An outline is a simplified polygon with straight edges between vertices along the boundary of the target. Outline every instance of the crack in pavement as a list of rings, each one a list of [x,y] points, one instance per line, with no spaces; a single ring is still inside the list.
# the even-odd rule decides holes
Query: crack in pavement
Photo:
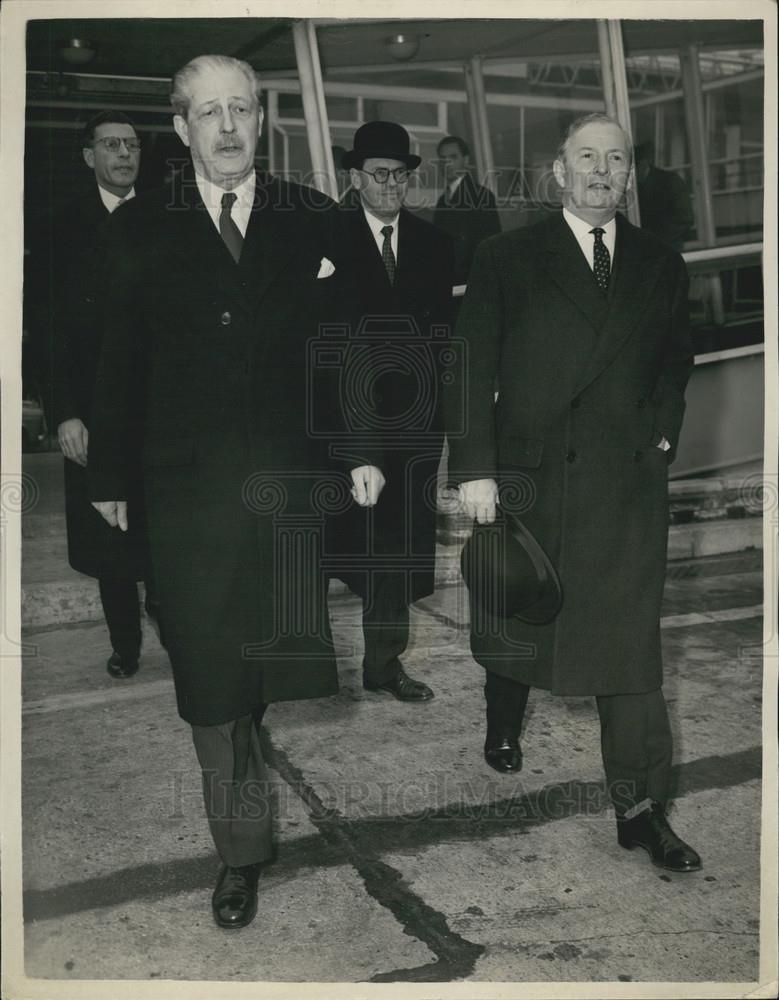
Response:
[[[369,895],[393,914],[405,933],[422,941],[436,957],[436,961],[412,968],[395,970],[371,976],[370,982],[444,982],[464,978],[473,972],[477,959],[486,951],[485,947],[469,941],[450,929],[445,915],[433,908],[413,892],[401,873],[380,859],[375,849],[366,843],[367,838],[362,830],[337,811],[326,806],[305,779],[301,770],[292,763],[285,752],[274,746],[264,730],[261,739],[263,754],[268,762],[301,799],[309,811],[309,818],[327,843],[340,851],[360,876]]]

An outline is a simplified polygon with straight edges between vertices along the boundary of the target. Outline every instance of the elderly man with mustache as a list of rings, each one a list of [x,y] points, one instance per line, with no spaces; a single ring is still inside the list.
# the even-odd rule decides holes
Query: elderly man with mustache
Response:
[[[159,584],[160,617],[173,670],[179,715],[190,724],[202,773],[207,815],[222,866],[211,904],[216,924],[225,929],[245,927],[256,915],[258,874],[273,852],[268,780],[257,729],[270,702],[331,695],[338,687],[319,557],[315,495],[328,463],[325,444],[307,425],[308,347],[335,298],[328,226],[333,203],[322,195],[255,171],[255,156],[263,121],[257,76],[249,64],[219,54],[196,57],[174,76],[171,100],[174,128],[193,160],[169,187],[134,200],[112,231],[107,263],[110,310],[96,391],[89,467],[92,501],[108,523],[127,530],[127,498],[133,466],[141,464],[152,561]],[[379,489],[377,474],[369,468],[353,471],[355,500],[363,506],[375,503]]]

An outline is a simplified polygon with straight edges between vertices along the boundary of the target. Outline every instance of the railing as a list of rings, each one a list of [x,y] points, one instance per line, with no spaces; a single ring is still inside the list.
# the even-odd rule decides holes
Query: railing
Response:
[[[760,263],[762,259],[763,247],[763,242],[753,242],[732,246],[721,246],[685,252],[682,254],[690,274],[704,273],[714,269],[711,265],[717,265],[716,270],[725,270],[731,264],[739,266],[746,266]],[[452,297],[462,297],[465,293],[467,285],[463,284],[452,286]]]

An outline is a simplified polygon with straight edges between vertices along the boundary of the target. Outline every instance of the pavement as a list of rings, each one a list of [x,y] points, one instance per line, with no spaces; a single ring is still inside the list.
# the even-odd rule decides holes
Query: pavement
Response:
[[[674,561],[668,569],[662,624],[667,698],[675,742],[672,826],[700,852],[705,866],[700,873],[677,875],[653,867],[644,852],[621,850],[603,789],[595,701],[533,692],[522,737],[524,768],[519,775],[499,776],[483,761],[483,673],[469,655],[466,592],[454,573],[444,572],[434,595],[412,608],[412,641],[403,663],[436,691],[432,703],[410,706],[362,689],[360,607],[353,595],[334,587],[330,603],[342,688],[334,698],[272,705],[265,717],[262,739],[273,774],[278,857],[261,875],[259,916],[247,929],[218,931],[209,910],[218,865],[203,814],[199,774],[189,730],[176,713],[169,662],[147,622],[141,670],[131,680],[113,681],[105,671],[109,637],[100,620],[53,620],[26,628],[23,673],[23,800],[25,960],[27,977],[48,981],[188,981],[277,983],[280,996],[298,996],[295,984],[324,983],[322,996],[343,998],[343,984],[395,985],[385,996],[438,996],[446,984],[461,982],[474,988],[460,996],[513,997],[523,984],[679,982],[753,984],[759,980],[762,627],[761,551],[748,549]],[[28,561],[22,577],[42,576],[63,554],[61,534],[51,528],[49,560]],[[46,538],[44,519],[30,537]],[[429,984],[421,994],[406,992],[413,984]]]

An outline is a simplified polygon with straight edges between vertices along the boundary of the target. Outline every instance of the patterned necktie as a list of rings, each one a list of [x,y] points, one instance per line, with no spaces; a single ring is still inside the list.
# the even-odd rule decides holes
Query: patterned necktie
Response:
[[[608,249],[603,241],[603,236],[605,232],[604,228],[597,227],[590,231],[594,236],[594,263],[593,272],[599,287],[605,293],[608,287],[610,272],[610,257]]]
[[[393,231],[393,226],[386,225],[379,231],[384,238],[382,250],[382,258],[390,283],[394,285],[396,267],[396,263],[391,244],[391,238]]]
[[[225,192],[221,200],[221,212],[219,218],[219,232],[224,242],[236,263],[240,260],[243,243],[243,238],[238,227],[232,218],[231,213],[232,206],[238,197],[232,192]]]

